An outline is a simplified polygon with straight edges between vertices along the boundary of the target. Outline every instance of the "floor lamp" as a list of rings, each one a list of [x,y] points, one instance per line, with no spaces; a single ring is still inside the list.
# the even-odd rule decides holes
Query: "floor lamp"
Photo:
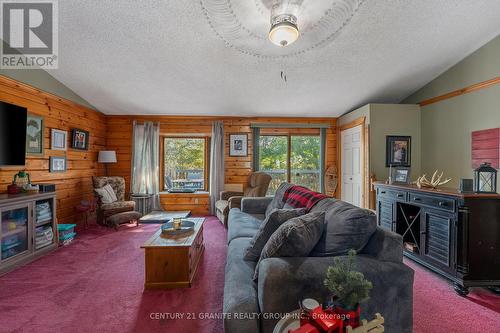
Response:
[[[105,175],[108,176],[108,164],[111,163],[115,163],[117,162],[116,153],[115,151],[99,151],[98,160],[99,163],[101,163],[105,164]]]

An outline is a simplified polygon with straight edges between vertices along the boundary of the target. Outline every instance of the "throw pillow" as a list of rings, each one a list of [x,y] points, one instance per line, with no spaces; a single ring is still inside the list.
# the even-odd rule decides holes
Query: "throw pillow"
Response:
[[[246,260],[254,261],[258,261],[261,254],[262,250],[273,233],[285,222],[291,219],[305,214],[305,209],[273,209],[270,213],[261,224],[258,231],[254,236],[250,243],[250,246],[246,250],[244,258]]]
[[[113,188],[112,187],[109,183],[102,188],[105,189],[107,191],[110,197],[112,202],[116,202],[118,200]]]
[[[108,184],[101,188],[96,188],[95,190],[99,195],[101,198],[101,202],[104,204],[109,204],[117,201],[117,198],[111,186]]]
[[[317,243],[323,233],[325,212],[314,212],[291,219],[280,226],[271,236],[263,249],[255,270],[253,279],[257,281],[260,262],[266,258],[275,257],[303,257],[308,256]]]
[[[323,235],[312,252],[310,256],[335,256],[347,254],[350,249],[354,249],[358,252],[364,248],[375,231],[377,227],[376,215],[372,212],[352,205],[342,201],[336,201],[330,204],[326,212],[325,221],[327,221]]]

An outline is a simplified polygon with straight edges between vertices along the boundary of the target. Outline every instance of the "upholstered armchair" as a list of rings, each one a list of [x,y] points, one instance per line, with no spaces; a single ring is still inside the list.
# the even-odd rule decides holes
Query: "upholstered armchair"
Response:
[[[125,181],[123,177],[93,177],[94,194],[97,200],[97,222],[102,225],[106,225],[106,221],[109,217],[118,213],[130,211],[134,211],[135,207],[135,201],[125,201]],[[99,189],[103,187],[108,184],[113,188],[117,198],[117,201],[110,203],[103,203],[102,198],[100,194],[94,189]]]
[[[227,227],[229,210],[236,207],[239,208],[243,197],[264,197],[266,194],[271,180],[271,176],[264,172],[255,172],[250,175],[247,186],[243,192],[223,191],[220,194],[220,199],[215,203],[216,213],[220,221]]]

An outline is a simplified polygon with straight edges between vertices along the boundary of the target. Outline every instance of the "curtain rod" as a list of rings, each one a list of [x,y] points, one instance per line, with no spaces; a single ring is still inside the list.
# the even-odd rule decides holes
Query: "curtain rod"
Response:
[[[192,121],[190,122],[177,122],[179,121],[173,122],[160,122],[150,121],[153,123],[157,123],[161,125],[203,125],[207,123],[207,122],[211,122],[210,123],[206,125],[212,125],[210,124],[214,121],[212,120],[201,120],[197,122]],[[143,124],[148,121],[132,121],[138,124]]]
[[[316,129],[320,129],[324,128],[326,129],[331,128],[331,124],[321,123],[251,123],[250,126],[252,128],[289,128]]]

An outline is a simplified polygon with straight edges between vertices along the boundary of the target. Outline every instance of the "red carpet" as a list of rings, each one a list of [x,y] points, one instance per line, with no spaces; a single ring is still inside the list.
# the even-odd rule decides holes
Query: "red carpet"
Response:
[[[417,264],[411,261],[406,259],[405,263],[415,270],[414,295],[414,333],[444,332],[455,333],[489,333],[500,332],[500,296],[497,296],[488,290],[481,288],[473,288],[470,294],[465,298],[457,295],[453,290],[452,284]]]
[[[193,288],[161,291],[143,291],[144,267],[143,251],[139,248],[157,229],[159,225],[124,226],[118,232],[101,227],[94,227],[87,232],[80,234],[72,244],[0,278],[0,332],[164,332],[222,332],[222,320],[187,320],[187,313],[199,313],[203,312],[222,313],[222,306],[226,244],[226,232],[217,218],[209,217],[204,225],[205,250]],[[157,313],[186,313],[184,320],[163,320],[151,319]]]
[[[206,220],[204,231],[206,249],[193,288],[162,291],[143,291],[143,276],[144,272],[143,253],[139,247],[157,229],[158,225],[143,225],[139,227],[122,227],[119,232],[95,226],[82,234],[70,245],[0,278],[0,332],[175,332],[198,332],[215,333],[222,332],[222,321],[218,319],[200,319],[200,317],[220,313],[222,309],[224,270],[226,251],[226,233],[220,222],[211,217]],[[414,293],[414,333],[443,332],[499,332],[500,322],[500,298],[483,289],[474,290],[467,299],[456,296],[449,283],[413,263],[407,262],[416,271]],[[183,314],[185,319],[154,319],[157,313]]]

